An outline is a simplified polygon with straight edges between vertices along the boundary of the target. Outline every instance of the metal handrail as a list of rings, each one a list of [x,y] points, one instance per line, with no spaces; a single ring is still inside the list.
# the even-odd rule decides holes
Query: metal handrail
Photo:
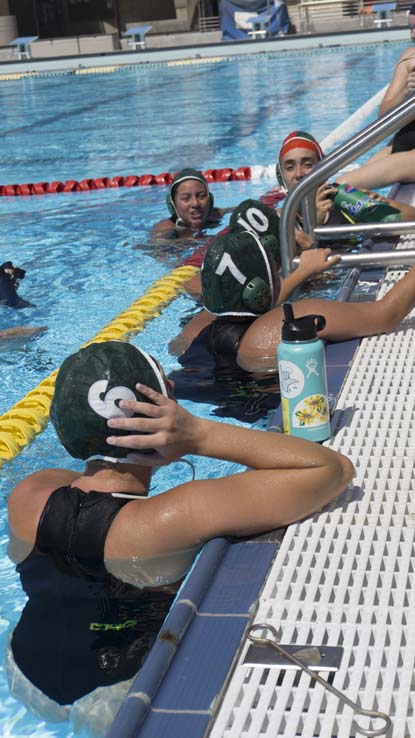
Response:
[[[342,254],[340,262],[335,266],[340,266],[344,268],[357,267],[381,266],[385,267],[390,266],[413,266],[415,263],[415,249],[401,250],[377,252],[359,252]],[[300,262],[300,257],[295,257],[293,261],[293,266],[298,266]]]
[[[415,229],[415,222],[395,221],[394,222],[378,223],[360,223],[335,226],[319,226],[314,229],[314,235],[323,240],[346,240],[358,235],[370,238],[382,236],[387,237],[385,238],[413,233]]]
[[[282,209],[280,228],[282,268],[283,276],[287,276],[293,269],[293,261],[296,255],[295,227],[296,217],[301,201],[306,197],[306,215],[315,212],[314,194],[315,188],[324,182],[334,173],[374,146],[385,138],[410,122],[415,118],[415,95],[371,123],[356,135],[352,137],[316,165],[312,172],[300,181],[288,195]],[[391,224],[377,224],[378,234],[388,230],[384,227]],[[415,231],[415,222],[411,229]],[[383,252],[384,258],[388,252]],[[309,222],[313,217],[309,215]],[[400,223],[400,228],[405,224]]]

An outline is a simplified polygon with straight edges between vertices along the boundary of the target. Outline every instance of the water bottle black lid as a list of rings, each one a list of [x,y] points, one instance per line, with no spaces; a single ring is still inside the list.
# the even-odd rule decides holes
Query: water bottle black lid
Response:
[[[317,338],[317,333],[325,327],[326,321],[324,317],[320,315],[310,315],[294,318],[293,308],[291,303],[283,303],[285,321],[283,321],[282,334],[282,340],[290,342],[296,342],[312,340]]]

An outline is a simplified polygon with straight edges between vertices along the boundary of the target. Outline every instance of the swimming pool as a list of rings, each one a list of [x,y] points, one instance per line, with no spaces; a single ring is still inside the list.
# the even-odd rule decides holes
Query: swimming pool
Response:
[[[99,76],[57,76],[3,83],[0,89],[2,155],[2,183],[38,181],[175,170],[187,163],[203,168],[274,162],[281,138],[290,130],[301,126],[321,139],[383,85],[404,45],[385,44],[355,48],[307,51],[302,53],[263,54],[247,59],[186,67],[155,65]],[[9,259],[28,270],[20,293],[36,304],[36,308],[17,312],[2,308],[1,325],[48,325],[48,331],[36,340],[20,346],[18,351],[1,352],[2,413],[52,371],[60,362],[174,265],[176,256],[167,253],[156,258],[148,240],[149,224],[165,215],[164,188],[151,187],[25,198],[0,198],[2,261]],[[2,472],[3,498],[22,476],[47,464],[65,466],[70,462],[49,428]],[[143,330],[138,340],[143,348],[155,352],[168,372],[178,366],[167,352],[167,341],[176,334],[179,317],[193,306],[189,298],[182,296]],[[66,726],[44,726],[10,698],[1,673],[0,693],[3,697],[1,711],[4,736],[71,736]],[[24,601],[17,578],[5,555],[6,538],[5,509],[1,510],[2,582],[1,646],[19,616]],[[225,206],[264,192],[264,183],[235,183],[212,186],[218,204]],[[157,481],[158,491],[170,483],[171,477],[163,471]],[[176,482],[188,479],[188,469],[177,466]],[[210,412],[209,406],[198,405],[197,411]],[[197,474],[213,473],[200,465]],[[329,112],[322,120],[321,108]],[[218,463],[216,473],[224,470]]]

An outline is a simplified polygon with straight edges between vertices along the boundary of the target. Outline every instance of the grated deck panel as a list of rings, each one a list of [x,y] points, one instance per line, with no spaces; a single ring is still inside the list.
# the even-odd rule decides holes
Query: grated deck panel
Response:
[[[328,444],[351,458],[357,468],[354,483],[324,511],[288,528],[261,595],[254,622],[268,622],[278,629],[281,643],[342,646],[344,651],[340,669],[334,676],[333,685],[368,709],[377,709],[389,713],[394,724],[389,738],[415,738],[415,591],[414,587],[415,537],[415,395],[415,314],[414,310],[396,332],[362,340],[338,400],[333,422],[333,436]],[[241,665],[249,644],[245,642],[210,732],[210,738],[350,738],[358,735],[352,724],[353,712],[318,685],[313,686],[307,674]],[[383,294],[403,273],[394,271],[388,273],[379,295]],[[369,720],[360,718],[360,724],[369,727]],[[403,247],[414,247],[405,239]],[[380,723],[373,722],[370,727],[379,727]]]

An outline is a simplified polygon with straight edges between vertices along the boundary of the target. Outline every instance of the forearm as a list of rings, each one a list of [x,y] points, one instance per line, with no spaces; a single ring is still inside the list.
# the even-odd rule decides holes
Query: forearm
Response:
[[[328,463],[336,454],[327,448],[296,437],[288,436],[281,433],[260,431],[197,418],[198,429],[188,452],[208,457],[226,460],[240,464],[253,469],[306,469],[322,466]]]
[[[178,336],[177,336],[169,343],[168,348],[169,352],[173,355],[178,356],[182,355],[202,330],[215,320],[215,316],[207,311],[202,309],[196,316],[189,321]]]
[[[394,95],[385,96],[379,108],[379,117],[385,114],[394,107],[404,101],[407,95],[406,87],[405,89],[404,85],[402,88],[396,91]]]
[[[399,210],[401,214],[400,220],[404,222],[415,221],[415,208],[411,205],[397,201],[389,199],[387,199],[387,203],[391,206]]]
[[[299,268],[297,268],[281,281],[280,291],[277,304],[282,304],[305,280],[309,278],[309,274]]]
[[[415,156],[413,151],[396,153],[373,161],[337,178],[338,184],[347,184],[358,188],[362,188],[371,190],[393,184],[395,182],[409,182],[414,181],[415,177],[414,161]]]

